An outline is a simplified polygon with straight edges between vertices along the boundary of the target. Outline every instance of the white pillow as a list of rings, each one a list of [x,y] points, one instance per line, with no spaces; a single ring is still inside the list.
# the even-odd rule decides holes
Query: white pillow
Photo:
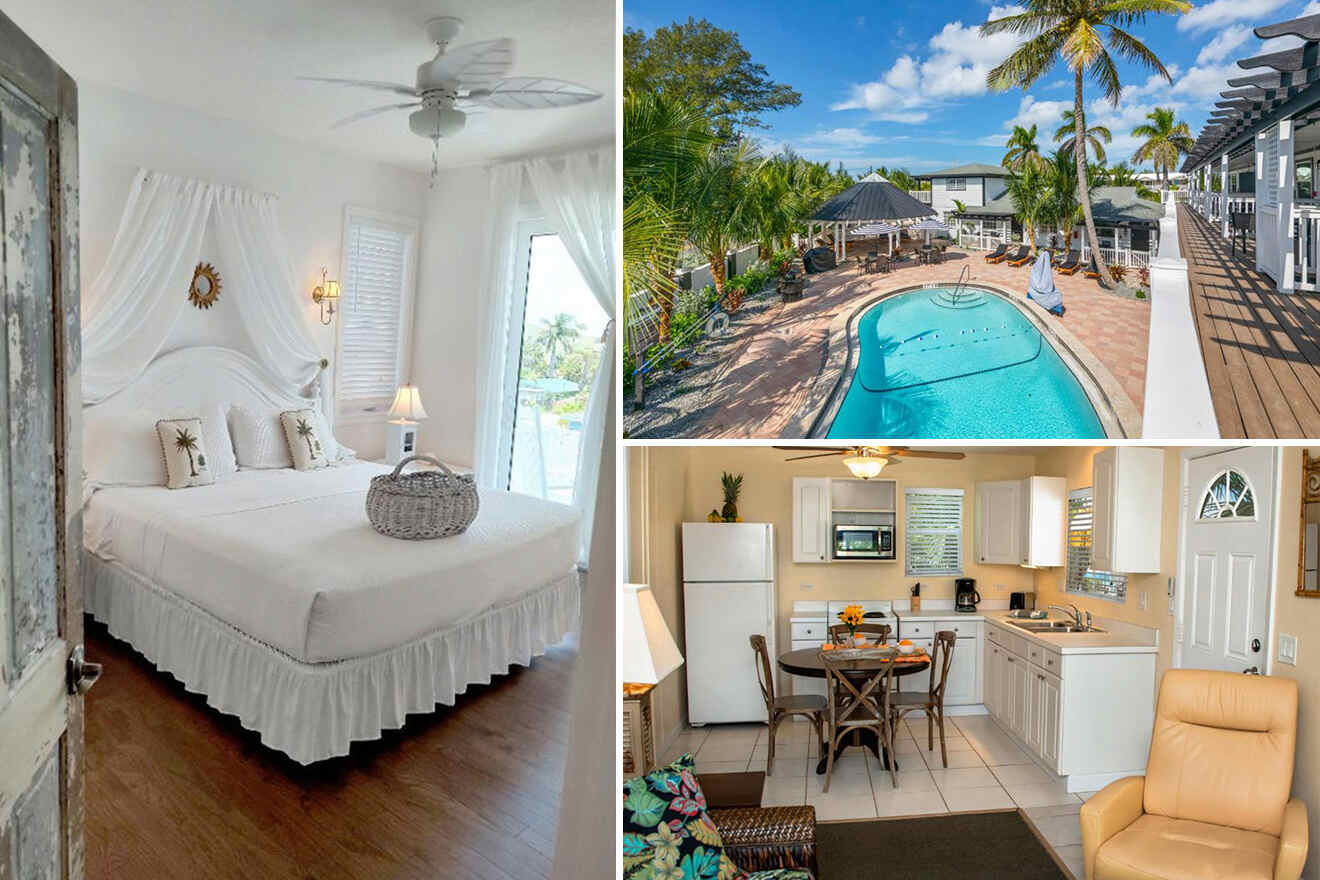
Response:
[[[242,406],[234,406],[229,411],[229,424],[238,466],[243,469],[266,469],[289,468],[293,465],[280,421],[280,410],[273,409],[256,412]]]
[[[155,428],[158,436],[166,474],[166,487],[176,489],[214,484],[215,480],[203,435],[202,419],[198,418],[157,421]]]
[[[330,464],[323,441],[323,421],[315,410],[311,409],[282,412],[280,418],[294,468],[298,470],[308,470],[326,467]]]
[[[84,412],[83,460],[85,477],[89,488],[116,486],[155,486],[167,484],[165,468],[156,428],[157,420],[178,418],[196,418],[198,413],[160,412],[141,410],[124,413],[101,413],[94,407]],[[201,414],[201,442],[206,446],[209,470],[220,480],[235,472],[237,468],[223,409],[220,405],[212,405]]]

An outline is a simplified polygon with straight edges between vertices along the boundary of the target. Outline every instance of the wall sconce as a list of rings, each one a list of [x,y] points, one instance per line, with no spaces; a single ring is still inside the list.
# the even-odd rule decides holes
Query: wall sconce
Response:
[[[321,324],[326,325],[330,324],[336,311],[335,302],[340,298],[340,281],[327,279],[327,269],[322,267],[322,283],[313,289],[312,298],[321,308]]]

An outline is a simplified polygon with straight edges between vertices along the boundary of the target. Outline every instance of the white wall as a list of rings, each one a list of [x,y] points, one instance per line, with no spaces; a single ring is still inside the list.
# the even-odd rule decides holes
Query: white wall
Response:
[[[334,325],[322,327],[310,295],[323,265],[338,278],[345,205],[352,204],[423,219],[428,182],[423,175],[287,140],[241,123],[213,118],[188,108],[165,104],[84,81],[79,84],[81,207],[81,281],[86,291],[106,260],[133,177],[141,166],[279,195],[279,212],[305,306],[304,313],[326,357],[334,359]],[[187,308],[167,348],[208,340],[243,347],[222,293],[217,305],[208,312]],[[380,423],[344,425],[336,433],[364,457],[377,457],[384,451],[383,417]],[[434,424],[456,415],[439,406],[422,430],[423,440]],[[436,238],[435,230],[423,227],[421,263],[431,263],[427,238]],[[419,288],[419,314],[426,297],[424,285],[438,276],[422,273]],[[429,409],[433,401],[423,384],[424,399]],[[225,266],[217,261],[217,269],[224,278]],[[327,130],[326,142],[331,145],[334,134]],[[419,151],[430,147],[419,138]]]

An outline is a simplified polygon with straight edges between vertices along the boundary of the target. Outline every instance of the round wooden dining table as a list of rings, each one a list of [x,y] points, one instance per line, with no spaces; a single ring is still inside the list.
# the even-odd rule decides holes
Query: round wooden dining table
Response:
[[[787,673],[814,678],[825,678],[826,672],[819,648],[806,648],[786,652],[777,658],[778,667]],[[853,732],[850,742],[842,742],[835,751],[836,762],[844,748],[850,745],[865,745],[881,760],[883,768],[888,769],[890,760],[894,760],[894,771],[898,770],[897,756],[890,756],[874,732],[860,729]],[[841,672],[857,683],[864,682],[893,660],[883,657],[868,657],[847,661]],[[929,669],[931,664],[928,654],[923,661],[902,661],[897,664],[894,671],[895,678],[915,674]],[[818,776],[826,773],[827,757],[823,750],[816,769]]]

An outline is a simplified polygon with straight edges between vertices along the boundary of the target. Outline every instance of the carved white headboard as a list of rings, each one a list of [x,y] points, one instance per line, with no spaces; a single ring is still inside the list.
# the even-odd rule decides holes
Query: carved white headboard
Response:
[[[196,412],[205,407],[215,404],[244,406],[255,412],[276,408],[283,410],[309,408],[324,409],[322,399],[315,389],[308,396],[287,391],[287,384],[249,356],[233,349],[216,346],[194,346],[171,351],[155,359],[132,384],[99,403],[85,408],[84,412],[102,415],[126,414],[143,409],[159,412]]]

